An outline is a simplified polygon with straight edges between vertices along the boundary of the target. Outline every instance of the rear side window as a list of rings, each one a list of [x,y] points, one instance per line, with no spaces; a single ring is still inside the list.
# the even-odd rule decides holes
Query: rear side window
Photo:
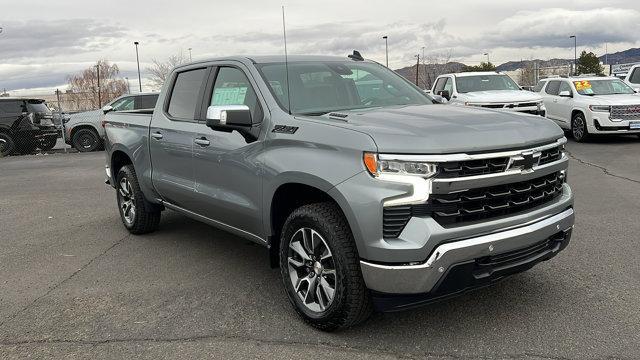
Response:
[[[179,73],[178,74],[174,84],[167,112],[170,116],[181,119],[194,119],[195,117],[196,107],[198,103],[198,95],[206,74],[206,69],[196,69]]]
[[[531,90],[535,92],[540,92],[546,83],[546,81],[539,81],[536,86]]]
[[[545,90],[546,93],[552,95],[558,95],[559,93],[560,83],[562,82],[558,81],[549,81],[549,82]]]
[[[143,95],[141,96],[136,96],[135,99],[135,103],[134,108],[135,110],[144,109],[152,109],[154,108],[158,98],[158,95]]]
[[[568,91],[570,95],[571,93],[572,95],[572,91],[571,87],[568,82],[566,82],[562,81],[560,86],[559,89],[558,93],[562,92],[563,91]]]
[[[0,101],[0,112],[10,114],[16,114],[24,112],[21,101]]]
[[[629,79],[629,82],[635,84],[640,84],[640,67],[634,69]]]

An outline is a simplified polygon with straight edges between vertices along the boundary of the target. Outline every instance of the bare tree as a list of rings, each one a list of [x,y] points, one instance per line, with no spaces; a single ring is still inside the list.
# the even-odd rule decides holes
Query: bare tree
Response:
[[[161,88],[168,76],[171,72],[173,68],[187,62],[188,58],[185,57],[182,51],[179,53],[171,56],[165,61],[160,61],[154,58],[152,61],[153,65],[146,68],[147,71],[150,75],[150,80],[156,88]]]
[[[69,90],[68,93],[71,101],[76,102],[76,108],[84,110],[99,109],[102,105],[123,94],[127,91],[127,84],[125,80],[118,77],[119,73],[119,69],[116,64],[112,64],[107,60],[102,59],[98,61],[96,65],[90,67],[77,74],[68,77]]]
[[[531,61],[527,61],[524,65],[520,70],[518,82],[520,86],[534,86],[536,80],[535,75],[534,63],[532,59]]]

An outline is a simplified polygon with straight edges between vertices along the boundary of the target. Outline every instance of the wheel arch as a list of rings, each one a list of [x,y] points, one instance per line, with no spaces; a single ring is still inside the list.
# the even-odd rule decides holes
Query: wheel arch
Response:
[[[74,136],[79,130],[84,129],[89,129],[95,132],[98,136],[99,138],[99,132],[97,128],[92,124],[88,124],[84,123],[86,124],[80,124],[73,127],[70,132],[70,138],[72,142]]]

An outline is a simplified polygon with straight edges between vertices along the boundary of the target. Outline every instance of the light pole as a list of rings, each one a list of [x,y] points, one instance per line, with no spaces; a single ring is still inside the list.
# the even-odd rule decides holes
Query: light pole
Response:
[[[192,48],[190,48],[192,47],[188,48],[189,54],[190,63],[192,60]]]
[[[386,36],[381,37],[385,40],[385,51],[386,65],[387,69],[389,65],[388,62],[388,36],[384,35]]]
[[[138,48],[139,43],[140,42],[136,41],[134,43],[136,50],[136,55],[137,65],[139,84],[139,91],[142,92],[141,78],[140,69],[139,59]]]
[[[489,52],[482,54],[486,56],[487,56],[487,61],[488,65],[490,63]]]
[[[419,54],[415,55],[415,56],[417,60],[416,67],[416,72],[415,85],[418,86],[419,72],[420,59],[420,55]]]
[[[569,38],[574,38],[574,76],[577,76],[577,37],[574,35],[569,36]]]
[[[100,64],[99,61],[97,65],[95,65],[97,73],[98,99],[98,108],[101,108],[101,95],[100,76]]]
[[[129,79],[130,78],[126,77],[125,78],[127,84],[128,90],[128,94],[131,94],[130,84]]]

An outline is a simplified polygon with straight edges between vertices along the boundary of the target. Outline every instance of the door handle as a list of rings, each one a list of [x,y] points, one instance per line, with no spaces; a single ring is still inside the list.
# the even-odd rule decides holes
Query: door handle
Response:
[[[204,137],[200,138],[198,138],[194,139],[194,143],[198,144],[199,145],[205,147],[203,146],[208,146],[210,145],[210,141]]]
[[[155,139],[159,140],[163,138],[163,135],[159,132],[153,132],[155,133],[151,133],[151,137],[155,138]]]

